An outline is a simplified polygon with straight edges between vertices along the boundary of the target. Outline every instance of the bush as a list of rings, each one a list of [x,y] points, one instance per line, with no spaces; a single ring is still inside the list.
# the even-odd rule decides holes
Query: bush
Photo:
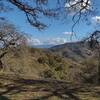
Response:
[[[65,68],[64,64],[60,63],[62,64],[57,64],[59,65],[55,66],[55,68],[56,66],[55,71],[60,71],[64,70],[64,66]]]
[[[48,59],[45,57],[40,57],[36,60],[41,64],[48,63]]]
[[[42,75],[44,78],[53,78],[54,74],[52,70],[49,69],[49,70],[44,71]]]

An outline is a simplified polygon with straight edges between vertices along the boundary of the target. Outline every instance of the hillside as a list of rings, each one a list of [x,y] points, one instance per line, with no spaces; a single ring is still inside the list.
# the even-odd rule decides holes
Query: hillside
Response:
[[[89,49],[87,45],[82,43],[83,42],[77,42],[75,43],[68,43],[60,45],[55,46],[48,49],[33,48],[29,47],[22,47],[19,49],[14,50],[16,51],[11,51],[3,58],[4,68],[5,68],[3,72],[8,73],[16,74],[17,76],[21,77],[25,77],[25,76],[29,77],[38,78],[48,78],[64,80],[75,82],[77,79],[77,83],[80,79],[80,73],[84,74],[85,75],[82,70],[87,70],[89,65],[90,67],[91,65],[89,75],[88,77],[91,79],[91,72],[94,76],[95,73],[92,71],[96,70],[97,66],[96,68],[98,62],[97,62],[96,58],[94,61],[94,54],[91,49]],[[93,70],[91,70],[91,68],[93,65]],[[94,79],[91,80],[94,81]],[[94,71],[96,72],[98,71]]]
[[[58,55],[53,53],[54,52],[49,51],[46,49],[39,49],[26,47],[22,47],[21,49],[13,51],[11,51],[3,58],[4,70],[1,70],[1,72],[5,73],[9,73],[17,75],[19,77],[23,77],[28,76],[26,77],[41,78],[49,78],[56,79],[60,79],[64,80],[62,79],[73,81],[75,74],[80,71],[80,64],[77,63],[68,58],[65,59]],[[70,73],[74,70],[73,74]]]
[[[70,42],[72,43],[67,43],[60,45],[55,46],[50,48],[49,50],[63,57],[71,59],[75,61],[79,61],[78,62],[91,57],[93,56],[93,52],[91,50],[87,45],[87,43],[83,44],[85,43],[79,42]]]
[[[92,51],[90,51],[87,47],[82,44],[78,43],[67,43],[69,44],[65,44],[53,47],[49,49],[40,49],[27,47],[25,46],[11,50],[6,55],[2,60],[4,65],[4,69],[1,69],[0,74],[0,100],[28,100],[78,100],[99,100],[99,92],[100,87],[91,85],[88,83],[95,83],[97,78],[97,66],[98,62],[96,62],[96,59],[92,58]],[[84,50],[88,51],[86,54]],[[85,83],[84,85],[82,84]]]
[[[92,76],[96,77],[97,67],[96,67],[98,63],[96,59],[94,60],[93,56],[93,52],[85,45],[79,42],[80,43],[68,43],[61,45],[55,46],[49,49],[43,49],[27,47],[22,47],[14,51],[10,51],[2,60],[3,60],[4,68],[6,69],[2,70],[1,71],[1,72],[10,74],[14,74],[19,77],[25,77],[42,78],[48,78],[62,80],[70,81],[74,82],[78,82],[83,81],[88,82],[87,79],[91,80],[91,82],[95,82],[95,78],[93,79],[92,80]],[[87,72],[88,68],[90,72]],[[85,75],[84,73],[85,70]],[[87,75],[88,73],[88,77]]]

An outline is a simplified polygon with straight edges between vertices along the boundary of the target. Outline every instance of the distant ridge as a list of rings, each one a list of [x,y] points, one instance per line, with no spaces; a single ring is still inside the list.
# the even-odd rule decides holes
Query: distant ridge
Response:
[[[93,54],[92,50],[87,46],[87,43],[84,43],[80,41],[81,42],[72,42],[59,45],[55,46],[50,48],[49,50],[55,53],[60,55],[61,56],[65,57],[66,58],[71,58],[72,60],[79,61],[88,57],[91,57]]]
[[[37,48],[50,48],[54,46],[55,45],[35,45],[32,47]]]

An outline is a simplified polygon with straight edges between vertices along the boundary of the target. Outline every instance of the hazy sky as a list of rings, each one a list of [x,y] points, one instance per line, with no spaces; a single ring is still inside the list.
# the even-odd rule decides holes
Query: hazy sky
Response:
[[[25,15],[20,11],[16,8],[12,11],[5,13],[0,13],[0,17],[2,16],[7,18],[10,22],[14,24],[22,31],[26,33],[27,33],[30,38],[29,39],[29,43],[36,45],[47,44],[60,44],[71,41],[76,41],[84,37],[86,34],[91,32],[98,28],[99,30],[99,27],[97,27],[100,23],[100,12],[99,14],[100,8],[100,0],[91,0],[91,3],[93,3],[93,6],[98,9],[98,13],[97,13],[90,17],[89,15],[89,23],[91,23],[91,25],[87,25],[85,21],[80,21],[80,22],[75,28],[75,32],[77,37],[73,36],[73,38],[74,39],[70,40],[71,32],[71,28],[73,24],[72,19],[71,20],[72,16],[72,15],[67,16],[67,18],[61,21],[50,19],[43,19],[44,23],[47,23],[48,27],[48,28],[44,29],[46,30],[39,31],[31,26],[30,25],[27,21]],[[54,0],[51,0],[52,3],[52,5]],[[14,6],[10,5],[8,6],[12,6],[12,7]],[[95,2],[92,2],[93,1]]]

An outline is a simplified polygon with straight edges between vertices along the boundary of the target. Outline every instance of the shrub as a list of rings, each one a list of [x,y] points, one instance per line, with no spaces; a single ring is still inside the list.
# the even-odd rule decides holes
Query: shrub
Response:
[[[45,57],[40,57],[36,60],[41,64],[48,63],[48,59]]]
[[[49,69],[49,70],[44,71],[42,76],[45,78],[53,78],[54,74],[53,71]]]

